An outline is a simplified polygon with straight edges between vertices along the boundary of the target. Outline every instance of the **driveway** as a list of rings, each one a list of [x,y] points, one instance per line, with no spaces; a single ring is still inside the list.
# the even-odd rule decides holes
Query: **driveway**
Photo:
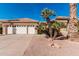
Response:
[[[36,41],[35,39],[32,40],[29,46],[26,50],[24,54],[26,56],[79,56],[79,42],[77,42],[66,40],[54,40],[54,43],[59,45],[61,48],[53,48],[48,45],[51,43],[53,43],[47,39],[43,37],[37,37]]]
[[[62,47],[60,48],[53,48],[48,45],[51,43],[53,43],[47,39],[42,35],[3,35],[5,36],[0,36],[0,56],[73,56],[71,55],[76,56],[78,55],[79,57],[79,42],[74,42],[67,40],[55,40],[54,42],[60,46]]]
[[[7,56],[5,55],[9,56],[12,55],[10,56],[15,56],[20,55],[18,56],[22,55],[21,56],[24,54],[25,48],[26,50],[29,44],[32,39],[33,38],[28,36],[30,35],[3,35],[5,36],[0,36],[0,55]]]

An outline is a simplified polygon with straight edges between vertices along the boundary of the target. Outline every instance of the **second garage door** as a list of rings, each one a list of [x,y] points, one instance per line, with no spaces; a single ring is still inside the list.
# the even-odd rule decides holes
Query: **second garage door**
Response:
[[[16,29],[16,34],[27,34],[27,26],[17,26]]]
[[[28,34],[36,34],[35,27],[36,26],[28,26]]]

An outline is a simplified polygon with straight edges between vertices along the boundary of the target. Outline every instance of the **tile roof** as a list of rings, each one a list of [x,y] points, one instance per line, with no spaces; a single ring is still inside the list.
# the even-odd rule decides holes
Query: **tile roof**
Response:
[[[15,20],[5,20],[1,22],[37,22],[39,21],[28,18],[19,18]]]
[[[69,20],[69,17],[63,16],[59,16],[55,18],[57,19],[55,20]]]

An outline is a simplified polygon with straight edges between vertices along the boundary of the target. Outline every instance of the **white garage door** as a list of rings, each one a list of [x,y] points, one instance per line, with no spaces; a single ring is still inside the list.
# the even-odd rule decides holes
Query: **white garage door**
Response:
[[[13,27],[12,26],[8,26],[7,29],[7,34],[13,34]]]
[[[35,27],[33,26],[29,26],[28,29],[28,34],[36,34]]]
[[[27,27],[25,26],[17,26],[16,29],[16,34],[27,34]]]

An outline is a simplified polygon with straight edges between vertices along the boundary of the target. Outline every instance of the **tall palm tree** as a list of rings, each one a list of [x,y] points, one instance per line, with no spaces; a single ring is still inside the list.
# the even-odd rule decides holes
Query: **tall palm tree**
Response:
[[[76,13],[76,8],[77,4],[75,3],[71,3],[69,4],[70,8],[70,19],[67,27],[68,31],[69,34],[74,33],[72,32],[77,32],[77,28],[76,23],[77,25],[77,19],[76,15],[77,11]],[[69,36],[70,36],[71,35],[69,35]]]
[[[51,10],[47,8],[46,8],[42,10],[41,15],[46,19],[48,26],[49,30],[50,38],[52,38],[52,32],[51,23],[50,16],[53,16],[51,15],[55,16],[55,11],[53,10]]]

